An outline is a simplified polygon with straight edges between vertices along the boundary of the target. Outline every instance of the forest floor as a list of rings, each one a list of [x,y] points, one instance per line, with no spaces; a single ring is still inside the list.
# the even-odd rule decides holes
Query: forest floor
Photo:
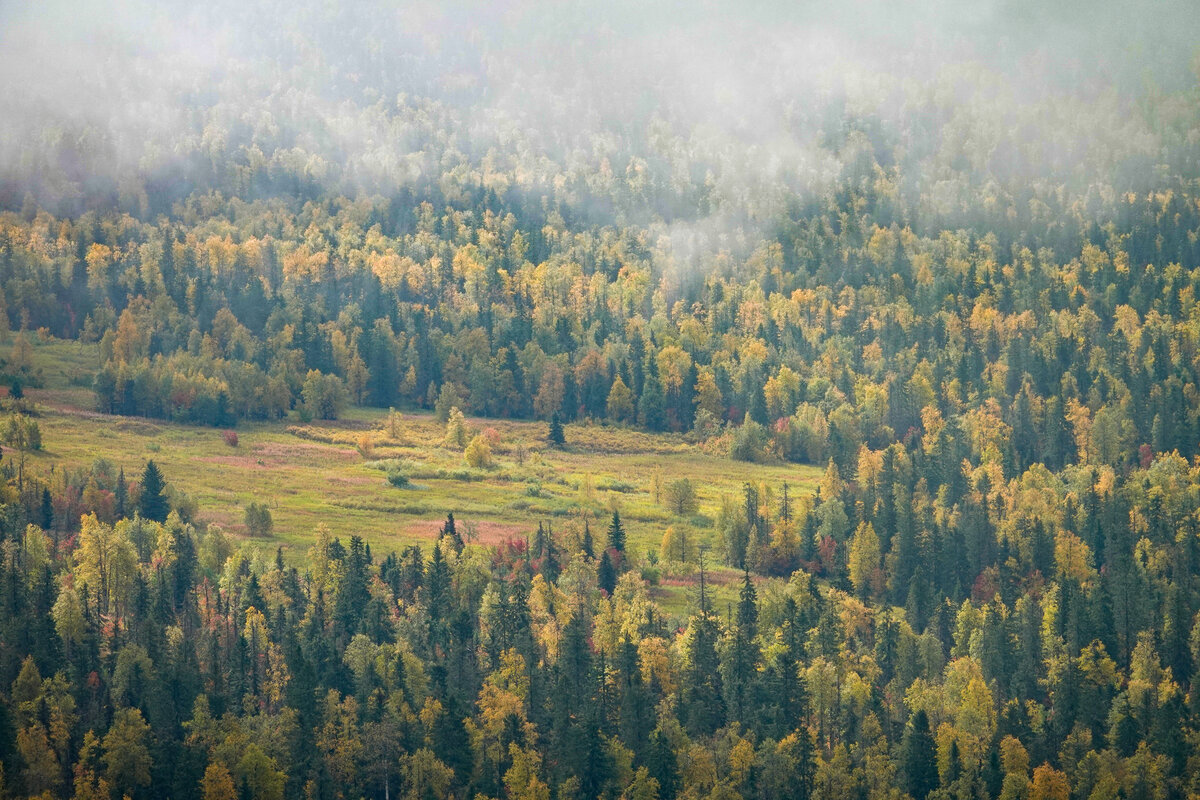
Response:
[[[578,537],[587,519],[597,547],[602,547],[613,508],[619,510],[628,535],[627,549],[641,564],[658,551],[666,527],[686,524],[697,542],[718,549],[716,521],[723,499],[741,505],[743,483],[763,484],[776,493],[786,481],[793,499],[813,492],[823,470],[808,466],[750,464],[711,454],[679,434],[652,434],[609,425],[566,424],[566,449],[549,448],[545,422],[467,418],[473,431],[492,429],[494,465],[489,469],[468,468],[461,451],[444,445],[445,427],[429,412],[401,411],[392,431],[387,410],[350,407],[338,421],[242,423],[237,428],[237,447],[229,445],[220,429],[97,413],[89,383],[97,365],[96,346],[53,340],[35,342],[35,362],[44,386],[25,393],[37,403],[44,450],[28,454],[26,469],[79,468],[105,457],[135,480],[148,459],[155,459],[169,482],[199,502],[198,519],[217,525],[236,539],[245,539],[244,509],[252,501],[268,505],[274,520],[270,537],[252,540],[271,553],[282,544],[287,561],[301,563],[320,523],[343,540],[362,535],[377,557],[414,543],[428,550],[449,511],[468,541],[491,545],[532,536],[539,522],[550,525],[559,539]],[[695,569],[666,572],[655,594],[668,612],[682,612],[694,599]],[[685,476],[697,490],[698,510],[684,519],[673,515],[663,501],[667,485]],[[709,558],[719,603],[734,598],[738,574]],[[396,488],[387,483],[387,468],[400,468],[412,481],[408,488]],[[367,457],[358,447],[365,433],[373,442]]]

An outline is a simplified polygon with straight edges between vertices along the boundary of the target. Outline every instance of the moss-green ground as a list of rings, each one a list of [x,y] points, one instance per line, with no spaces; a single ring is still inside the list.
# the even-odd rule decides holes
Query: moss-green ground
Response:
[[[489,544],[530,535],[540,521],[550,523],[558,534],[572,537],[588,518],[597,544],[602,543],[612,508],[619,509],[627,531],[629,550],[645,561],[647,551],[657,551],[667,525],[690,524],[699,540],[716,546],[714,522],[724,496],[739,501],[743,483],[748,481],[777,489],[786,480],[794,497],[811,492],[822,472],[807,466],[749,464],[710,454],[678,435],[647,433],[609,426],[577,424],[566,425],[567,449],[557,450],[546,446],[546,423],[469,419],[474,430],[492,429],[498,438],[491,470],[469,470],[460,451],[443,445],[445,428],[429,413],[402,412],[393,439],[385,410],[353,408],[339,421],[244,423],[237,428],[238,446],[229,446],[218,429],[94,413],[90,379],[96,364],[96,347],[52,340],[35,342],[35,363],[45,386],[26,393],[39,404],[43,451],[28,454],[27,467],[47,471],[54,465],[81,467],[102,456],[135,477],[149,457],[157,462],[170,482],[199,501],[199,517],[235,536],[244,535],[243,510],[250,501],[268,504],[275,524],[266,546],[282,545],[289,560],[301,561],[319,523],[324,523],[335,536],[361,535],[378,554],[419,542],[429,545],[449,510],[476,541]],[[688,477],[698,489],[699,512],[687,520],[677,519],[655,497],[655,490],[680,477]],[[681,611],[691,599],[691,575],[667,576],[658,595],[669,610]],[[403,490],[388,485],[380,459],[397,459],[413,484]],[[733,571],[714,568],[719,603],[733,595]],[[357,445],[365,433],[372,439],[374,452],[365,459]]]

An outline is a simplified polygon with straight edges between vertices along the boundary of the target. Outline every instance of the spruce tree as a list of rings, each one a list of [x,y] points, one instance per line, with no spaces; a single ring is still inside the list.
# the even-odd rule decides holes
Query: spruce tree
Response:
[[[934,739],[931,733],[927,713],[923,710],[918,710],[912,717],[904,733],[901,746],[906,791],[916,800],[924,800],[933,791],[938,788],[939,780]]]
[[[546,534],[544,523],[539,522],[537,531],[534,537],[532,548],[532,557],[536,559],[542,558],[545,553],[547,547]]]
[[[1032,382],[1027,377],[1021,389],[1012,405],[1012,424],[1013,432],[1011,438],[1017,469],[1023,471],[1035,460],[1039,446],[1036,415],[1034,409],[1034,403]]]
[[[602,553],[599,565],[597,569],[597,578],[598,586],[607,593],[611,595],[615,588],[616,580],[616,572],[608,550],[606,550]]]
[[[556,411],[552,416],[549,425],[548,438],[551,444],[558,448],[564,448],[566,443],[564,430],[558,413]]]
[[[951,740],[949,751],[948,767],[945,776],[945,782],[948,788],[952,787],[953,785],[962,775],[963,768],[960,751],[957,740]]]
[[[642,394],[638,404],[638,412],[639,420],[644,427],[652,431],[661,431],[666,429],[665,402],[663,389],[658,375],[655,358],[647,358],[647,366]]]
[[[40,522],[42,528],[48,531],[54,528],[54,515],[52,497],[49,488],[43,488],[41,499],[40,514],[41,517]]]
[[[165,484],[161,473],[153,460],[149,460],[144,470],[141,482],[141,494],[139,498],[138,511],[142,518],[162,523],[166,520],[169,510],[168,503],[164,493]]]
[[[435,544],[425,578],[425,589],[423,597],[428,617],[430,649],[436,652],[437,647],[445,648],[451,610],[451,578],[448,566],[441,551],[440,545]]]
[[[119,471],[115,491],[115,513],[117,518],[120,519],[127,517],[127,483],[122,466]]]
[[[441,531],[441,536],[450,536],[453,542],[456,552],[461,553],[464,546],[464,542],[457,530],[453,512],[449,512]]]
[[[719,636],[718,627],[710,612],[703,555],[700,564],[700,577],[699,610],[693,615],[690,625],[690,659],[688,679],[684,684],[683,693],[684,717],[691,732],[696,735],[709,736],[724,724],[724,706],[722,684],[716,647]]]
[[[590,532],[589,520],[585,519],[585,524],[581,547],[583,554],[588,561],[594,560],[595,556],[594,551],[594,544],[592,536]]]
[[[356,535],[351,537],[349,552],[344,562],[344,570],[335,605],[335,618],[348,638],[358,631],[362,622],[370,596],[368,588],[369,574],[364,542],[361,537]]]
[[[745,570],[737,609],[735,630],[727,668],[728,677],[727,684],[728,701],[731,717],[745,723],[749,721],[755,706],[755,685],[760,654],[756,639],[758,614],[755,589],[749,575],[749,570]]]
[[[795,599],[787,596],[784,601],[779,640],[783,646],[777,650],[764,678],[765,685],[765,698],[762,733],[769,738],[781,739],[790,733],[807,714],[806,699],[804,688],[798,673],[798,666],[803,647],[800,628],[799,609]]]
[[[648,752],[645,762],[651,776],[659,782],[659,800],[675,800],[679,786],[678,764],[676,755],[668,736],[664,734],[660,728],[656,728],[650,736]]]
[[[614,510],[608,531],[608,548],[624,553],[626,545],[626,535],[620,520],[619,511]]]
[[[558,553],[558,549],[554,541],[552,530],[547,527],[543,542],[540,567],[540,572],[546,580],[552,583],[556,582],[561,572],[561,566]]]
[[[251,572],[242,596],[241,605],[241,610],[244,612],[247,608],[253,607],[261,611],[266,607],[265,601],[261,591],[257,573]]]
[[[617,654],[618,730],[621,741],[637,753],[645,752],[650,732],[654,726],[654,705],[643,680],[639,662],[637,647],[627,633]]]
[[[769,421],[763,388],[761,384],[756,384],[755,388],[750,391],[750,401],[748,413],[749,418],[762,425],[768,425]]]

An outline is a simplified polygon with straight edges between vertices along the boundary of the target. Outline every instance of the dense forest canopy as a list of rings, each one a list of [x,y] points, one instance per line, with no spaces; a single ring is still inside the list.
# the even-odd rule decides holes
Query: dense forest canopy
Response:
[[[1200,797],[1200,54],[1200,17],[1188,2],[738,4],[362,3],[169,1],[0,6],[0,331],[9,343],[0,504],[0,797],[359,798],[1002,798],[1009,800]],[[747,483],[704,531],[692,531],[694,487],[677,479],[662,494],[677,519],[654,554],[628,552],[621,514],[544,527],[493,549],[465,542],[450,511],[437,541],[387,555],[316,529],[303,560],[227,537],[155,463],[72,465],[35,475],[9,454],[39,448],[37,335],[97,344],[95,411],[231,429],[244,420],[337,418],[349,406],[434,410],[473,469],[488,467],[487,441],[466,438],[465,415],[546,420],[551,446],[570,447],[562,423],[587,422],[682,434],[717,458],[811,464],[826,470],[815,495]],[[657,562],[697,573],[690,612],[682,619],[663,612],[650,595]],[[708,569],[737,569],[738,602],[714,606]],[[270,536],[270,509],[253,505],[246,528]]]

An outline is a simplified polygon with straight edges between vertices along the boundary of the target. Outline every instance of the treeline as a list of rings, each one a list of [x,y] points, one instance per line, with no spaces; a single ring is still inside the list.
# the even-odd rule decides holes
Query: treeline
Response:
[[[967,428],[980,418],[997,419],[1011,434],[999,453],[1015,471],[1040,461],[1055,470],[1072,463],[1136,464],[1140,447],[1192,456],[1200,439],[1193,314],[1200,273],[1180,265],[1200,263],[1197,245],[1184,232],[1199,225],[1197,205],[1183,186],[1177,191],[1115,199],[1105,230],[1061,208],[1063,223],[1076,222],[1075,244],[1059,256],[1031,232],[917,234],[895,222],[883,226],[869,214],[846,221],[843,205],[871,207],[869,192],[816,204],[739,260],[726,256],[704,267],[704,276],[678,286],[643,241],[644,231],[607,228],[574,232],[549,225],[530,235],[513,214],[417,207],[407,233],[381,222],[378,203],[331,201],[294,208],[221,201],[208,210],[217,217],[243,209],[221,238],[177,221],[88,216],[76,221],[7,216],[0,228],[0,280],[10,325],[100,342],[104,365],[94,380],[100,409],[225,426],[244,418],[273,418],[291,412],[333,417],[346,402],[391,406],[455,406],[479,415],[601,420],[714,437],[733,425],[728,444],[737,457],[836,463],[849,475],[861,444],[877,449],[929,428],[935,415]],[[287,238],[292,213],[314,217],[306,242]]]

